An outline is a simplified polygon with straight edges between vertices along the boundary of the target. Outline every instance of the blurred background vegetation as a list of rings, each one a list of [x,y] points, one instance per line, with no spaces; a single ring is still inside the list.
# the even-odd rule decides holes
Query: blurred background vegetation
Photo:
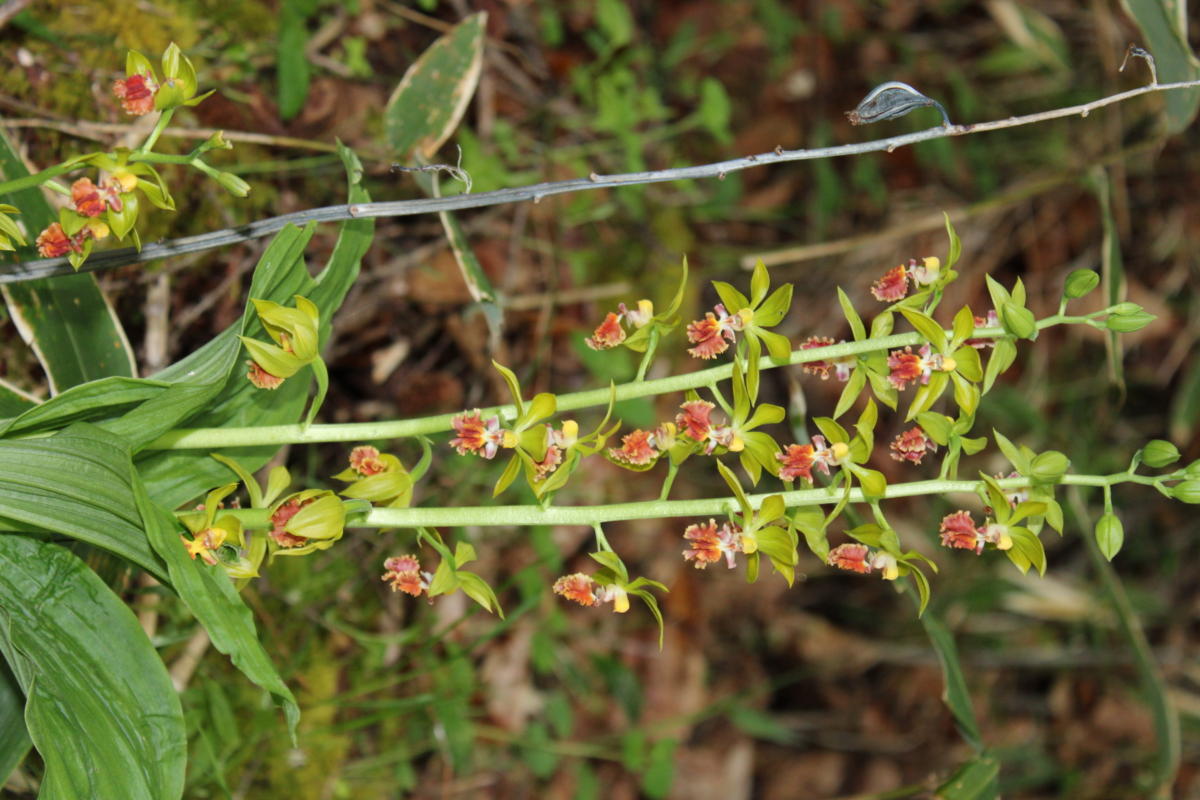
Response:
[[[175,601],[134,583],[127,594],[157,624],[156,641],[181,684],[192,737],[188,797],[804,798],[921,796],[971,755],[941,700],[942,671],[911,602],[883,582],[834,573],[803,553],[797,586],[687,567],[680,556],[684,519],[610,525],[608,538],[636,572],[667,582],[665,650],[649,617],[565,607],[548,590],[555,576],[585,568],[592,533],[581,528],[447,531],[473,541],[508,613],[501,623],[456,594],[429,605],[389,593],[379,577],[384,556],[414,550],[410,532],[353,531],[332,551],[281,561],[245,592],[267,644],[304,709],[299,748],[292,749],[278,712],[218,654],[197,646],[194,623]],[[392,173],[381,111],[402,74],[421,52],[468,13],[487,11],[487,48],[477,94],[440,161],[462,160],[478,191],[545,180],[695,164],[768,151],[859,141],[935,125],[935,111],[856,130],[842,116],[876,83],[901,79],[944,103],[956,123],[990,120],[1083,101],[1147,82],[1143,64],[1119,74],[1121,55],[1159,4],[824,0],[563,0],[280,0],[276,2],[56,0],[30,5],[1,29],[0,114],[35,166],[119,141],[129,123],[109,91],[129,47],[156,54],[172,39],[188,51],[215,97],[177,117],[178,126],[225,128],[237,145],[220,165],[252,183],[251,197],[237,202],[194,173],[167,174],[183,213],[153,215],[141,235],[149,242],[343,201],[341,167],[329,148],[338,137],[362,155],[374,200],[423,196],[411,174]],[[984,403],[978,429],[1069,454],[1079,472],[1116,472],[1148,438],[1169,438],[1193,461],[1200,404],[1200,146],[1159,94],[1078,118],[848,159],[788,164],[710,180],[593,191],[458,214],[475,255],[501,297],[499,317],[473,303],[436,218],[381,219],[360,280],[336,320],[325,421],[363,421],[455,411],[504,400],[491,357],[514,367],[528,391],[569,391],[633,377],[626,351],[593,354],[581,341],[615,302],[667,295],[685,253],[694,272],[684,319],[715,303],[708,278],[747,282],[746,266],[763,257],[775,282],[794,281],[797,300],[782,334],[845,336],[834,292],[841,285],[868,314],[870,282],[907,258],[946,254],[941,212],[951,213],[965,246],[949,305],[987,306],[984,275],[1025,281],[1034,313],[1051,314],[1070,269],[1102,269],[1159,320],[1124,339],[1123,369],[1110,366],[1099,331],[1059,328],[1022,347],[1017,365]],[[945,552],[936,545],[937,523],[958,498],[892,501],[889,516],[904,540],[940,562],[930,614],[953,631],[983,738],[1000,762],[1004,797],[1139,798],[1172,779],[1176,798],[1200,794],[1199,526],[1188,508],[1133,486],[1115,496],[1128,537],[1112,573],[1088,552],[1098,495],[1070,501],[1067,536],[1044,535],[1051,563],[1046,578],[1021,577],[1004,558]],[[102,276],[148,370],[188,353],[239,316],[263,241]],[[428,505],[487,504],[497,470],[442,446],[415,502]],[[759,399],[788,406],[795,430],[832,409],[840,387],[773,369]],[[658,480],[592,463],[559,503],[617,502],[654,497]],[[309,487],[329,486],[348,449],[323,445],[280,454]],[[7,318],[0,329],[0,376],[37,392],[42,380]],[[629,428],[667,417],[680,398],[628,402],[617,411]],[[689,463],[673,497],[723,494],[716,477]],[[1178,709],[1183,747],[1177,760],[1159,744],[1165,703]],[[1146,683],[1129,626],[1141,626],[1164,681]],[[697,367],[669,341],[656,374]],[[931,476],[883,459],[873,464],[895,481]],[[5,791],[25,797],[39,768],[29,762]],[[978,457],[967,470],[1007,471],[999,457]],[[159,150],[184,153],[193,140],[165,136]],[[237,131],[278,137],[271,145],[237,141]],[[384,443],[411,464],[415,445]],[[332,227],[314,239],[316,251],[332,247]],[[881,438],[902,430],[895,418],[881,424]]]

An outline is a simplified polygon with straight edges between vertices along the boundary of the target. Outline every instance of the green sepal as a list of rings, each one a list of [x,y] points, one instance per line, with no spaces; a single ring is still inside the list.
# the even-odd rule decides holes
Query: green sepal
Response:
[[[525,407],[521,395],[521,388],[516,376],[512,371],[493,359],[492,365],[502,376],[509,389],[518,418],[522,417],[525,412]]]
[[[940,325],[929,316],[913,309],[901,307],[900,311],[919,334],[932,345],[933,349],[944,354],[948,351],[948,343],[944,331]]]
[[[712,285],[717,292],[727,312],[732,315],[744,308],[748,308],[750,305],[749,300],[739,291],[730,284],[722,281],[713,281]]]

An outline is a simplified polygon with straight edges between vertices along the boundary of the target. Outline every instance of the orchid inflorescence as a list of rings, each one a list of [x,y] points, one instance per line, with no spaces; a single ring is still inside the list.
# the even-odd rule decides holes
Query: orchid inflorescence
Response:
[[[948,258],[928,257],[890,268],[871,286],[871,295],[886,306],[866,323],[840,288],[837,296],[849,330],[848,340],[814,332],[796,348],[773,328],[783,321],[791,305],[791,285],[772,288],[766,266],[756,265],[747,294],[722,281],[713,283],[721,302],[686,326],[678,316],[685,288],[683,281],[660,315],[648,298],[607,313],[585,344],[598,351],[624,347],[643,354],[636,385],[669,335],[682,328],[689,354],[704,361],[728,356],[729,397],[709,381],[711,399],[688,387],[671,417],[618,435],[622,423],[611,419],[619,389],[612,385],[603,419],[587,434],[575,418],[558,419],[559,397],[544,391],[527,400],[515,372],[493,361],[511,396],[511,406],[462,412],[449,419],[451,450],[488,461],[508,457],[492,492],[498,497],[521,476],[542,508],[548,509],[589,457],[598,456],[622,469],[643,473],[667,464],[659,499],[665,501],[684,462],[710,460],[732,494],[724,521],[713,517],[683,526],[683,560],[700,570],[721,562],[730,570],[744,564],[748,581],[757,581],[764,560],[791,585],[797,576],[800,539],[819,560],[835,569],[913,583],[922,612],[930,597],[929,573],[939,568],[925,553],[903,543],[881,506],[889,496],[888,478],[872,465],[881,409],[899,412],[902,391],[912,393],[899,418],[906,424],[885,448],[890,459],[911,470],[939,457],[938,480],[956,482],[961,458],[981,452],[989,439],[972,433],[981,399],[1015,360],[1018,339],[1035,340],[1043,326],[1073,322],[1116,331],[1135,329],[1152,318],[1134,304],[1124,302],[1084,316],[1065,316],[1066,303],[1091,291],[1099,283],[1096,274],[1082,269],[1069,275],[1058,315],[1039,322],[1026,307],[1026,292],[1019,279],[1010,290],[987,278],[993,307],[978,315],[965,305],[954,313],[948,330],[934,319],[946,286],[957,278],[958,239],[947,219]],[[1047,568],[1040,534],[1046,526],[1062,533],[1064,515],[1054,495],[1071,465],[1064,453],[1032,451],[993,431],[991,436],[1014,470],[1003,478],[980,473],[976,486],[985,514],[981,523],[968,508],[945,514],[935,537],[947,550],[974,552],[1000,551],[1021,571]],[[208,516],[194,522],[188,552],[239,575],[254,574],[265,555],[299,554],[330,546],[340,536],[287,527],[317,502],[342,503],[353,510],[408,507],[430,457],[427,443],[425,457],[410,474],[396,457],[363,445],[352,450],[349,468],[335,477],[349,484],[338,501],[330,492],[300,493],[271,507],[271,529],[263,543]],[[319,384],[309,421],[325,392],[324,365],[320,358],[321,321],[313,303],[297,295],[294,308],[255,300],[258,319],[270,342],[248,332],[241,339],[251,356],[249,381],[268,391],[310,365]],[[416,539],[441,555],[434,571],[423,570],[419,553],[390,555],[381,578],[394,591],[431,598],[460,589],[488,610],[501,611],[494,592],[480,576],[461,568],[476,557],[472,545],[460,540],[452,551],[437,532],[420,527]],[[758,401],[761,368],[789,364],[824,381],[834,376],[843,386],[832,416],[812,417],[813,432],[799,441],[780,440],[770,430],[788,416],[781,406]],[[555,594],[587,607],[606,605],[621,613],[638,597],[662,626],[655,592],[668,590],[658,581],[632,575],[595,523],[598,571],[565,574],[552,585]],[[1200,501],[1200,467],[1156,478],[1160,492]],[[1124,533],[1108,508],[1096,532],[1106,556],[1116,554]],[[732,455],[753,487],[767,476],[782,483],[779,493],[750,496],[724,459]],[[1153,467],[1171,463],[1163,443],[1154,443],[1134,459]],[[894,334],[896,320],[906,321],[914,333]],[[852,424],[840,421],[854,407],[860,409]]]
[[[93,152],[74,156],[27,179],[5,182],[4,186],[20,183],[43,184],[67,200],[58,212],[58,219],[36,234],[34,245],[43,258],[65,257],[76,270],[88,258],[95,244],[111,235],[119,241],[130,240],[139,250],[142,244],[135,226],[147,204],[171,212],[177,207],[165,180],[153,165],[157,163],[183,163],[205,173],[233,195],[245,198],[251,187],[234,173],[221,171],[209,165],[203,156],[212,151],[232,148],[221,131],[216,132],[185,156],[159,156],[151,150],[178,109],[198,105],[213,92],[199,93],[195,67],[174,42],[165,49],[160,60],[161,74],[146,56],[132,50],[127,53],[124,78],[114,81],[110,89],[127,115],[140,116],[158,112],[154,128],[138,148],[119,147],[107,152]],[[19,212],[12,206],[0,205],[0,250],[14,250],[27,244],[11,215]],[[76,178],[66,187],[54,178],[88,167],[98,172]]]

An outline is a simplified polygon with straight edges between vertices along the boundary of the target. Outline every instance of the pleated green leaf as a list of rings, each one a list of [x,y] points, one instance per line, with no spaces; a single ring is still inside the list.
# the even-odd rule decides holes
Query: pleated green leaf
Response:
[[[0,786],[5,781],[15,768],[25,757],[32,745],[25,725],[24,714],[25,699],[15,677],[4,661],[0,658]]]
[[[0,441],[0,526],[8,530],[47,531],[67,536],[99,547],[138,565],[163,581],[167,576],[165,566],[151,548],[144,532],[139,511],[133,499],[130,486],[131,472],[126,445],[121,440],[94,427],[77,426],[51,437],[32,439]]]
[[[40,800],[77,800],[81,798],[120,798],[124,800],[167,800],[182,796],[186,755],[186,737],[181,706],[165,667],[131,611],[76,555],[55,544],[11,533],[0,535],[0,647],[27,698],[25,713],[29,734],[45,764]]]

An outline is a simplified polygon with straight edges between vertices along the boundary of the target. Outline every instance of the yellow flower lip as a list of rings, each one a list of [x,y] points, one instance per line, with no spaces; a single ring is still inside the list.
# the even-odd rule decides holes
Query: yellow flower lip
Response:
[[[957,368],[957,362],[953,357],[945,356],[942,360],[942,371],[949,372]]]
[[[504,448],[511,449],[516,447],[518,443],[518,436],[513,432],[506,429],[503,433],[502,443],[501,443]]]
[[[120,185],[122,193],[127,193],[132,191],[137,187],[138,181],[137,176],[130,172],[122,170],[123,171],[114,172],[112,176],[115,181]]]
[[[616,613],[626,613],[630,607],[630,602],[627,594],[624,590],[618,589],[613,600],[613,611]]]
[[[850,450],[849,445],[843,442],[837,442],[832,445],[830,449],[836,462],[841,463],[849,454]]]

